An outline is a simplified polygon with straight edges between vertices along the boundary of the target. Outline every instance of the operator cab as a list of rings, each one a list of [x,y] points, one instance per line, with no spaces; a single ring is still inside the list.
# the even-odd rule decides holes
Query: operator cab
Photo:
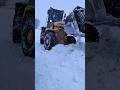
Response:
[[[63,10],[58,10],[51,7],[50,7],[47,13],[48,13],[48,18],[47,27],[50,27],[52,23],[59,21],[62,21],[64,12]]]

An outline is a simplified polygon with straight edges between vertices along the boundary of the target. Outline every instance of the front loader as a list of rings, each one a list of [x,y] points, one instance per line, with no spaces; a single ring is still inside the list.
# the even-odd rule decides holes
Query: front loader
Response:
[[[72,30],[73,29],[69,29],[65,28],[67,27],[67,22],[69,22],[69,21],[66,17],[66,19],[63,18],[64,14],[64,12],[65,11],[61,10],[54,9],[50,7],[50,9],[48,11],[48,18],[47,27],[43,27],[41,28],[40,43],[44,45],[44,47],[46,50],[50,50],[51,48],[57,44],[62,44],[66,45],[74,43],[76,43],[76,39],[75,39],[74,35],[71,35],[73,34],[68,32]],[[70,28],[72,28],[71,26]]]
[[[49,14],[47,25],[47,27],[42,27],[41,30],[42,28],[41,33],[40,40],[41,44],[44,44],[44,48],[47,50],[51,50],[50,49],[57,44],[68,44],[67,39],[67,35],[65,31],[64,32],[64,28],[65,24],[63,20],[62,22],[64,12],[65,11],[61,10],[54,9],[50,7],[50,9],[48,11],[48,16]]]

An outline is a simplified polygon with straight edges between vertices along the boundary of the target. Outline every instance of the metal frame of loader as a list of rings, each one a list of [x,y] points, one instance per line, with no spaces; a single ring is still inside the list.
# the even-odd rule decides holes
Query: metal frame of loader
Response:
[[[85,36],[85,9],[79,6],[76,6],[72,12],[67,16],[65,20],[66,26],[68,26],[72,27],[73,31],[71,34],[72,35],[78,36],[81,37]],[[71,24],[72,24],[72,25],[71,26]],[[69,35],[69,32],[68,33]]]

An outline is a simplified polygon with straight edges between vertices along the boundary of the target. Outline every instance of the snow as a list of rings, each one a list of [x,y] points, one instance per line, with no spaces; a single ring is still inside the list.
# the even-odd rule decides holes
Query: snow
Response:
[[[35,60],[35,89],[38,90],[85,90],[85,41],[83,37],[82,38],[76,37],[77,41],[80,41],[76,44],[66,45],[59,44],[54,47],[49,51],[45,50],[43,45],[40,44],[40,30],[38,29],[36,29],[35,34],[35,49],[36,53]],[[64,10],[66,14],[68,14],[78,5],[84,7],[85,7],[85,0],[75,0],[77,1],[71,0],[69,2],[70,3],[66,5],[66,4],[68,1],[63,0],[61,1],[55,1],[57,0],[51,1],[46,1],[48,0],[43,1],[39,0],[35,0],[36,3],[35,8],[36,8],[35,13],[35,18],[39,20],[40,21],[40,25],[37,27],[39,28],[42,26],[46,26],[47,12],[50,6],[56,9]],[[42,7],[39,7],[40,6]]]
[[[40,30],[36,29],[35,34],[35,48],[36,52],[35,63],[35,89],[38,90],[85,90],[85,41],[83,37],[81,38],[77,38],[79,42],[77,44],[65,45],[59,44],[54,47],[49,51],[45,50],[43,45],[40,44],[40,39],[39,41],[40,35]]]

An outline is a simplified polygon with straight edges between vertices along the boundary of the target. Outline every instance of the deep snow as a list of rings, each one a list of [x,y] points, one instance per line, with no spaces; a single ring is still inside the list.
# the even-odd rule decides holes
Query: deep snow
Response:
[[[36,51],[35,66],[35,89],[38,90],[85,90],[85,43],[84,38],[79,38],[79,40],[80,42],[76,44],[66,45],[56,45],[56,46],[51,49],[53,50],[48,51],[44,49],[44,46],[40,44],[40,39],[39,41],[40,35],[40,30],[36,29],[35,34],[35,47]]]

